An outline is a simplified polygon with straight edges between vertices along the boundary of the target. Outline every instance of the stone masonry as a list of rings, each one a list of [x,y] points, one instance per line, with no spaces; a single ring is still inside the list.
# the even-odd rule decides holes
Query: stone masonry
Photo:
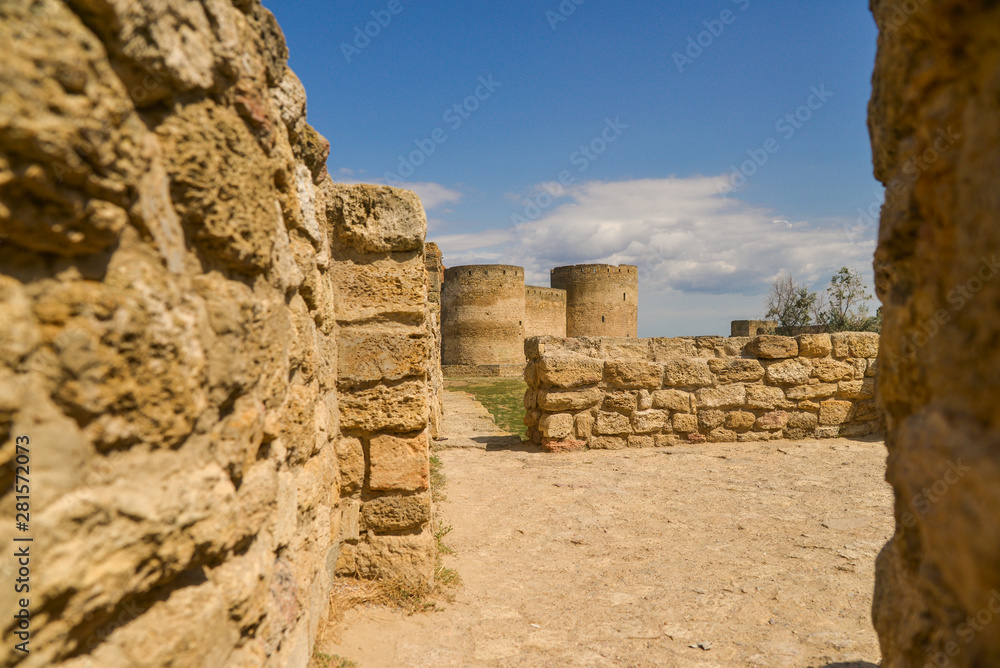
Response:
[[[879,431],[879,415],[875,401],[878,335],[869,333],[842,333],[783,337],[727,338],[715,337],[634,339],[606,338],[560,339],[540,336],[526,341],[526,422],[531,440],[553,451],[594,448],[656,447],[688,442],[758,441],[782,438],[861,436]]]
[[[304,87],[286,65],[287,48],[273,16],[255,0],[182,1],[13,0],[1,3],[0,146],[0,504],[12,510],[16,438],[30,448],[31,630],[30,654],[15,652],[15,592],[3,586],[0,664],[20,667],[307,666],[334,572],[425,583],[432,578],[434,559],[428,467],[434,398],[434,315],[427,296],[424,211],[414,193],[384,187],[335,185],[325,170],[329,144],[306,123]],[[0,527],[0,569],[7,583],[14,572],[14,521],[6,512]]]
[[[983,0],[874,0],[871,4],[880,31],[869,119],[876,177],[886,186],[875,264],[876,290],[885,307],[879,384],[887,419],[887,479],[894,489],[896,532],[877,560],[873,620],[880,639],[884,668],[935,666],[968,668],[1000,665],[1000,237],[1000,122],[1000,4]]]

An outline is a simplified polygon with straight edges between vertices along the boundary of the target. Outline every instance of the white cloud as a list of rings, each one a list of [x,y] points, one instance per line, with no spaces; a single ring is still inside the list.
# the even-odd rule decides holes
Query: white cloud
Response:
[[[443,205],[457,202],[463,198],[463,193],[457,190],[449,188],[440,184],[431,182],[404,182],[395,184],[398,187],[414,191],[420,198],[426,211],[432,210]]]

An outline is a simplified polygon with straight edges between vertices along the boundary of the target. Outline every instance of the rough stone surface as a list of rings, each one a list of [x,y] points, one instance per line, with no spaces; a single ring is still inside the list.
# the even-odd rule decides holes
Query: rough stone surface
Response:
[[[780,359],[796,357],[799,354],[796,340],[788,337],[769,335],[762,335],[754,338],[747,344],[746,349],[748,353],[752,354],[761,359]]]
[[[0,76],[0,449],[10,464],[18,437],[30,439],[32,494],[31,654],[14,653],[14,617],[3,622],[0,664],[24,666],[307,666],[319,622],[327,613],[331,575],[402,576],[419,584],[432,579],[435,551],[430,529],[427,479],[432,329],[424,265],[425,214],[416,194],[379,186],[337,186],[325,171],[329,144],[307,124],[305,90],[286,64],[287,49],[274,17],[255,0],[16,1],[0,3],[0,38],[5,46]],[[7,466],[0,502],[13,509],[13,473]],[[0,527],[2,554],[13,555],[13,523]],[[15,610],[13,586],[1,589],[2,610]],[[388,490],[401,512],[376,505]],[[379,535],[406,526],[407,535]]]
[[[876,176],[892,194],[883,206],[875,262],[876,290],[884,306],[877,393],[886,409],[888,461],[887,478],[895,493],[896,532],[877,560],[873,620],[880,639],[884,668],[944,663],[961,668],[1000,665],[1000,596],[1000,525],[997,521],[1000,504],[1000,349],[997,345],[1000,322],[1000,195],[995,182],[1000,169],[1000,127],[996,122],[1000,101],[1000,5],[982,0],[915,2],[900,16],[898,3],[876,0],[871,4],[880,31],[869,119]],[[870,350],[872,342],[848,337],[848,350]]]

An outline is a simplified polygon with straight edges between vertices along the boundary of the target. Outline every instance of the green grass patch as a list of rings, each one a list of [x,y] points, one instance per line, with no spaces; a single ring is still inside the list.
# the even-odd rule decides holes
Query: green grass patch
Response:
[[[308,668],[357,668],[358,664],[355,662],[336,655],[330,655],[317,651],[313,655]]]
[[[445,380],[446,389],[469,392],[489,411],[498,427],[511,433],[519,435],[523,439],[527,438],[527,430],[523,423],[525,413],[524,404],[524,396],[528,386],[521,378],[458,378]]]

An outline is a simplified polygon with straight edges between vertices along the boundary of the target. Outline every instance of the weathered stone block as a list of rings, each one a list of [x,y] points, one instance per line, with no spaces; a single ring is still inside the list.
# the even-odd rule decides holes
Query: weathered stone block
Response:
[[[625,389],[637,389],[641,388],[654,389],[661,387],[663,378],[663,366],[652,362],[607,360],[604,364],[604,378],[607,383],[613,386]]]
[[[686,414],[678,413],[673,416],[673,431],[680,433],[689,433],[698,431],[698,416],[693,414]]]
[[[344,437],[338,440],[336,448],[341,474],[341,488],[343,493],[349,494],[361,488],[364,482],[365,470],[365,458],[361,439],[350,437]]]
[[[847,421],[850,411],[851,413],[852,403],[848,401],[842,401],[834,399],[830,399],[820,403],[819,420],[819,424],[825,426],[839,425]]]
[[[562,388],[571,388],[595,384],[601,381],[603,376],[603,362],[579,355],[571,354],[553,354],[542,357],[538,364],[539,381],[544,385]]]
[[[794,401],[812,400],[818,398],[827,398],[832,396],[838,391],[838,385],[834,383],[814,383],[812,384],[800,385],[788,388],[784,391],[788,399]]]
[[[390,431],[404,433],[420,431],[425,428],[429,414],[429,399],[426,384],[421,381],[409,381],[390,386],[380,385],[361,390],[351,390],[342,392],[339,398],[342,428],[362,430],[368,432]]]
[[[579,389],[566,391],[550,389],[544,389],[538,392],[538,406],[543,410],[551,412],[583,410],[597,405],[603,399],[604,391],[597,387]]]
[[[799,355],[805,357],[810,357],[819,358],[828,357],[832,351],[832,344],[830,334],[803,334],[795,337],[799,347]]]
[[[572,434],[574,426],[574,421],[573,416],[567,413],[552,414],[544,415],[539,422],[539,429],[544,437],[558,440],[566,438]]]
[[[818,426],[818,418],[817,414],[808,412],[792,412],[788,414],[788,420],[787,427],[800,430],[811,430]]]
[[[737,439],[737,435],[735,432],[723,427],[719,427],[714,429],[708,434],[707,439],[710,442],[722,443],[727,442],[735,442]]]
[[[388,580],[401,580],[408,583],[412,586],[431,582],[433,578],[435,553],[433,533],[427,529],[418,533],[403,535],[369,535],[366,541],[359,544],[355,557],[357,574],[364,578]]]
[[[613,435],[630,434],[632,430],[629,418],[621,413],[613,412],[599,411],[597,415],[596,423],[594,429],[594,433],[602,435]]]
[[[813,437],[818,439],[831,438],[837,438],[840,434],[840,426],[818,426],[813,433]]]
[[[659,448],[666,447],[670,447],[678,444],[680,441],[679,437],[673,434],[656,434],[654,437],[654,447]]]
[[[745,403],[746,389],[743,384],[733,384],[712,388],[703,388],[695,391],[695,402],[698,409],[729,408],[736,408],[741,406]]]
[[[651,392],[645,389],[640,389],[638,397],[638,403],[637,410],[649,410],[652,406],[652,396]]]
[[[400,380],[408,376],[424,377],[428,371],[426,361],[430,353],[429,341],[423,331],[398,328],[385,329],[353,328],[339,329],[337,358],[338,382],[341,386],[366,383],[379,380]]]
[[[845,332],[838,332],[831,335],[832,350],[831,353],[834,358],[844,358],[850,356],[849,334]]]
[[[833,359],[820,359],[813,362],[812,375],[824,383],[835,383],[842,380],[848,380],[853,378],[855,373],[854,365]]]
[[[770,387],[762,385],[748,385],[746,388],[746,404],[747,408],[771,410],[785,402],[785,394],[780,388]]]
[[[784,385],[800,385],[807,384],[811,374],[812,365],[806,358],[800,358],[796,359],[789,359],[769,365],[766,372],[766,380],[770,383]]]
[[[540,393],[532,387],[529,387],[525,392],[523,403],[525,410],[530,410],[538,408],[538,398]],[[561,410],[560,408],[555,410]]]
[[[846,334],[850,356],[860,358],[875,358],[878,354],[880,337],[878,333],[870,332],[850,332]]]
[[[416,326],[422,323],[425,317],[426,284],[424,280],[423,259],[419,252],[386,258],[379,256],[371,261],[345,260],[336,263],[336,270],[327,273],[337,295],[336,306],[336,319],[342,322],[355,322],[368,321],[391,313],[394,319]]]
[[[627,446],[630,448],[651,448],[655,447],[655,438],[651,435],[631,435],[627,437]]]
[[[736,358],[738,359],[708,359],[709,369],[716,375],[719,383],[726,384],[740,382],[754,382],[763,378],[765,372],[763,367],[758,360]]]
[[[870,399],[874,397],[875,385],[874,378],[866,378],[862,380],[843,381],[838,384],[837,392],[837,396],[841,398],[854,400],[861,399]]]
[[[637,408],[637,396],[636,392],[620,391],[613,391],[606,394],[602,403],[602,409],[608,411],[614,411],[626,414],[634,412]]]
[[[370,478],[369,487],[373,490],[388,490],[415,491],[429,489],[429,447],[428,436],[426,432],[414,437],[401,437],[390,435],[380,435],[371,438],[369,443],[370,461]]]
[[[760,416],[757,420],[755,425],[758,429],[770,431],[782,429],[788,424],[789,414],[785,411],[773,411]]]
[[[666,426],[669,418],[668,412],[663,410],[649,410],[645,411],[638,411],[632,414],[631,419],[633,430],[636,434],[648,434],[660,431]]]
[[[426,217],[420,199],[410,191],[384,186],[365,184],[335,184],[329,188],[327,206],[328,219],[338,237],[344,245],[372,253],[422,250],[427,226]]]
[[[593,433],[594,419],[593,417],[589,412],[576,415],[574,419],[574,428],[577,438],[585,440],[589,439]]]
[[[756,416],[752,413],[744,411],[734,411],[726,414],[725,423],[726,428],[738,432],[743,432],[747,431],[753,427],[756,421]]]
[[[402,531],[422,526],[428,523],[431,517],[431,499],[429,493],[410,496],[386,496],[373,499],[363,503],[361,513],[364,528],[371,531],[380,532]]]
[[[689,413],[693,411],[693,395],[688,392],[669,389],[671,390],[660,390],[652,393],[652,407],[684,413]]]
[[[700,411],[697,415],[698,419],[698,424],[705,430],[712,430],[722,425],[725,421],[726,417],[726,412],[719,410],[708,410],[704,411]]]
[[[860,421],[876,420],[882,417],[875,401],[870,400],[857,401],[854,405],[854,412],[853,419]]]
[[[341,506],[339,511],[341,515],[338,530],[337,540],[352,543],[357,543],[360,536],[360,512],[361,504],[359,500],[355,499],[341,499]]]
[[[759,358],[766,359],[776,359],[793,358],[798,355],[798,343],[794,338],[781,336],[765,335],[754,337],[746,347],[747,352]]]
[[[628,442],[626,438],[622,436],[593,436],[588,443],[590,449],[609,450],[618,450],[628,448]]]
[[[697,351],[694,339],[687,337],[677,337],[673,338],[654,338],[650,340],[650,347],[653,357],[653,361],[658,363],[671,362],[681,358],[690,358],[697,357]]]
[[[708,364],[708,359],[676,359],[665,362],[664,367],[664,385],[672,387],[683,387],[710,386],[715,382]]]

